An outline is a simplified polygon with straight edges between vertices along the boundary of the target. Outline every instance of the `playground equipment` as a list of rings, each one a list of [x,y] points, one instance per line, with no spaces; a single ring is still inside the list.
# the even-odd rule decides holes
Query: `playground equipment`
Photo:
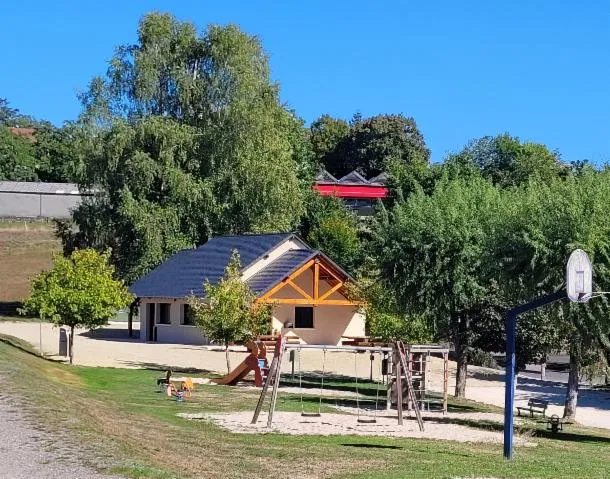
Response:
[[[358,387],[357,360],[358,353],[380,354],[380,379],[388,375],[387,388],[387,408],[392,405],[391,396],[394,389],[396,398],[394,403],[398,412],[398,424],[403,425],[403,392],[406,399],[407,409],[414,412],[418,422],[419,427],[423,432],[424,426],[420,411],[424,409],[424,402],[426,387],[422,386],[422,373],[416,380],[412,375],[415,353],[424,353],[429,357],[433,352],[442,353],[444,358],[444,383],[443,412],[446,412],[447,402],[447,380],[448,376],[447,363],[448,347],[436,345],[424,346],[418,346],[419,350],[407,348],[402,342],[397,342],[390,346],[375,345],[367,346],[341,346],[319,345],[289,344],[284,336],[280,336],[276,342],[273,360],[269,369],[269,373],[262,390],[251,423],[255,425],[267,399],[268,405],[267,427],[271,427],[277,399],[277,394],[281,376],[281,366],[286,351],[299,351],[299,384],[302,389],[302,374],[300,362],[300,351],[306,349],[315,349],[323,351],[323,367],[319,401],[317,413],[305,413],[301,390],[302,415],[308,417],[320,417],[327,351],[353,352],[356,376],[356,402],[358,414],[357,421],[361,423],[376,423],[376,417],[370,417],[370,410],[366,411],[360,407],[360,396]],[[382,381],[378,381],[375,402],[375,411],[378,411],[379,394]],[[390,371],[388,358],[390,354],[392,359],[392,366]],[[420,363],[424,364],[422,357]]]
[[[255,378],[255,386],[262,387],[269,370],[266,356],[267,352],[267,348],[262,341],[247,341],[245,346],[250,352],[246,359],[239,364],[236,368],[224,377],[212,380],[216,383],[223,385],[235,385],[249,373],[254,370]]]

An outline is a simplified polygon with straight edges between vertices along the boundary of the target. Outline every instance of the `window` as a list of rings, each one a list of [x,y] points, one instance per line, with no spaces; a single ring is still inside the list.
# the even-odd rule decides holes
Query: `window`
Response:
[[[313,328],[313,307],[295,307],[295,319],[294,328]]]
[[[192,315],[192,311],[190,310],[190,306],[187,304],[183,304],[182,307],[181,324],[184,325],[192,325],[194,324]]]
[[[159,324],[170,324],[170,303],[159,303]]]

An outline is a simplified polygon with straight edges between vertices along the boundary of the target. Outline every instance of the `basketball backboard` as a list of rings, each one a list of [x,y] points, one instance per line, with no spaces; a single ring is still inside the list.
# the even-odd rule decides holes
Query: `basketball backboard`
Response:
[[[570,301],[575,302],[587,302],[592,295],[592,265],[587,253],[580,249],[576,249],[571,254],[568,260],[566,268],[566,285],[567,295]]]

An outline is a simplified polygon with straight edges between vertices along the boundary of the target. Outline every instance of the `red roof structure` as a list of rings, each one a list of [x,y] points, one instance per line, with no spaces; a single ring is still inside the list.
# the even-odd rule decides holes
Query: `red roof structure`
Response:
[[[370,180],[366,180],[362,175],[355,171],[351,172],[338,180],[328,172],[323,170],[317,177],[313,188],[322,196],[336,196],[340,198],[351,199],[379,199],[388,197],[388,190],[385,184],[387,176],[384,172]]]

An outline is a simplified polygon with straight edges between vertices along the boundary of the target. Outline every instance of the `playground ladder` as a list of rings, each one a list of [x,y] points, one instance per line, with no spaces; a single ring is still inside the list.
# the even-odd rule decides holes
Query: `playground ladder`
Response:
[[[276,403],[282,362],[285,349],[285,343],[283,340],[279,340],[275,350],[273,359],[265,382],[258,401],[251,424],[256,424],[269,390],[269,386],[273,386],[269,404],[267,423],[267,427],[270,428],[271,426]]]
[[[412,375],[411,376],[411,371],[407,362],[405,344],[401,341],[396,341],[396,347],[399,359],[399,367],[396,371],[397,389],[397,408],[399,412],[399,424],[402,424],[402,372],[403,370],[408,384],[407,390],[410,400],[415,407],[414,408],[420,431],[424,432],[424,426],[419,405],[415,394]]]

